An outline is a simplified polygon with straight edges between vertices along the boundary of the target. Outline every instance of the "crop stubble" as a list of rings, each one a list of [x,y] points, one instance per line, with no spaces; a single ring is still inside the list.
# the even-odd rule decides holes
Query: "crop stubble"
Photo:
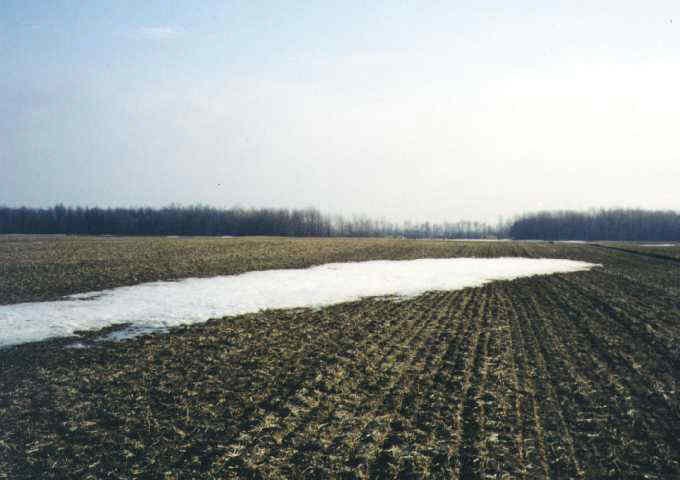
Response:
[[[370,299],[323,308],[263,312],[174,329],[170,335],[150,336],[118,344],[105,343],[86,349],[63,349],[64,340],[0,350],[0,478],[226,478],[639,478],[680,478],[680,348],[680,304],[677,262],[589,246],[513,243],[251,239],[259,253],[267,250],[260,242],[287,253],[278,267],[302,263],[305,250],[315,259],[412,258],[416,256],[519,256],[573,258],[604,264],[594,271],[518,279],[452,292],[431,292],[409,300]],[[276,265],[276,259],[262,254],[257,262]]]

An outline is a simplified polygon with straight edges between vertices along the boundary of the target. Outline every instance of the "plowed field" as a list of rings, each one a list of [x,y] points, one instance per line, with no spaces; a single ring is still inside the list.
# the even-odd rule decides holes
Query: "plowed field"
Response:
[[[220,240],[125,239],[128,264],[113,255],[120,244],[94,239],[54,239],[48,256],[32,255],[29,240],[2,241],[3,291],[23,300],[50,298],[50,283],[36,279],[41,271],[70,278],[82,267],[85,279],[55,288],[53,295],[88,289],[90,277],[107,286],[123,285],[138,270],[147,272],[144,259],[180,252],[174,272],[189,271],[187,252],[202,252],[194,274],[238,273],[239,262],[271,268],[296,267],[328,261],[457,256],[517,256],[566,258],[603,264],[592,271],[532,277],[450,292],[431,292],[408,300],[370,299],[317,309],[275,310],[219,320],[120,343],[100,343],[85,349],[62,348],[68,342],[60,340],[0,349],[0,478],[271,478],[666,479],[680,478],[680,263],[673,260],[588,245],[562,245],[542,243],[381,240]],[[66,242],[92,242],[86,251]],[[96,275],[98,265],[109,265],[111,272]]]

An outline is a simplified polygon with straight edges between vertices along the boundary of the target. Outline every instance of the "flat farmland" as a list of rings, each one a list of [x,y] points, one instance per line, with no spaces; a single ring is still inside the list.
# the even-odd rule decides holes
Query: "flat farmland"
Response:
[[[659,258],[668,258],[675,259],[680,261],[680,244],[676,243],[659,243],[655,244],[647,243],[642,243],[622,242],[620,243],[605,243],[604,246],[611,248],[615,248],[633,253],[638,253]]]
[[[510,246],[496,242],[420,241],[391,239],[307,239],[259,237],[142,237],[0,235],[0,304],[55,299],[68,294],[136,284],[149,281],[236,274],[250,271],[283,268],[302,268],[325,263],[390,259],[438,258],[464,256],[491,257],[499,255],[524,256],[531,255],[530,248],[519,245]],[[556,256],[559,250],[546,250]]]
[[[473,242],[385,239],[6,237],[0,238],[0,304],[54,299],[63,295],[158,280],[229,274],[276,268],[301,268],[328,262],[451,257],[517,257],[574,259],[603,265],[589,271],[535,276],[454,291],[435,291],[407,299],[372,298],[318,308],[270,310],[171,329],[168,334],[149,335],[122,342],[93,342],[89,348],[63,348],[74,339],[25,344],[0,350],[0,478],[275,478],[646,479],[680,478],[680,263],[675,259],[586,244],[556,244],[536,242]]]

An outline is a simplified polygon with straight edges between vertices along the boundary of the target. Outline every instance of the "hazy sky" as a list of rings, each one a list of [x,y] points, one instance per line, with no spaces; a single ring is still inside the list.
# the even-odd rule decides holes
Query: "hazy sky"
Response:
[[[117,206],[184,204],[305,207],[313,206],[330,213],[364,213],[396,220],[495,219],[528,210],[620,206],[680,209],[680,1],[460,2],[448,1],[244,2],[0,0],[0,204],[44,206],[54,204]]]

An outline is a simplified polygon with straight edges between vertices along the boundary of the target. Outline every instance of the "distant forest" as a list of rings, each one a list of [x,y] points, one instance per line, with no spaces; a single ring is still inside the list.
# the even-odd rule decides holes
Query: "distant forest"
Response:
[[[651,211],[635,209],[615,209],[584,212],[570,211],[542,212],[523,215],[512,221],[494,226],[479,222],[461,221],[450,223],[411,222],[397,223],[360,216],[351,218],[324,215],[315,209],[245,209],[241,208],[221,209],[205,206],[172,206],[161,208],[87,208],[58,205],[50,208],[0,207],[0,233],[29,234],[136,235],[241,235],[383,237],[473,239],[510,237],[516,239],[577,240],[680,241],[680,213],[669,211]]]
[[[437,224],[426,222],[417,224],[408,222],[401,224],[364,217],[345,218],[341,216],[327,216],[312,208],[295,210],[283,209],[220,209],[204,206],[171,206],[157,209],[149,208],[87,208],[58,205],[51,208],[20,208],[0,207],[0,233],[30,234],[137,235],[231,235],[318,236],[440,238],[486,238],[497,234],[499,228],[476,222],[462,222]]]
[[[524,215],[512,222],[507,233],[512,239],[576,240],[667,241],[675,241],[680,240],[680,213],[672,211],[653,211],[637,209],[612,209],[586,212],[569,211],[543,212]]]

